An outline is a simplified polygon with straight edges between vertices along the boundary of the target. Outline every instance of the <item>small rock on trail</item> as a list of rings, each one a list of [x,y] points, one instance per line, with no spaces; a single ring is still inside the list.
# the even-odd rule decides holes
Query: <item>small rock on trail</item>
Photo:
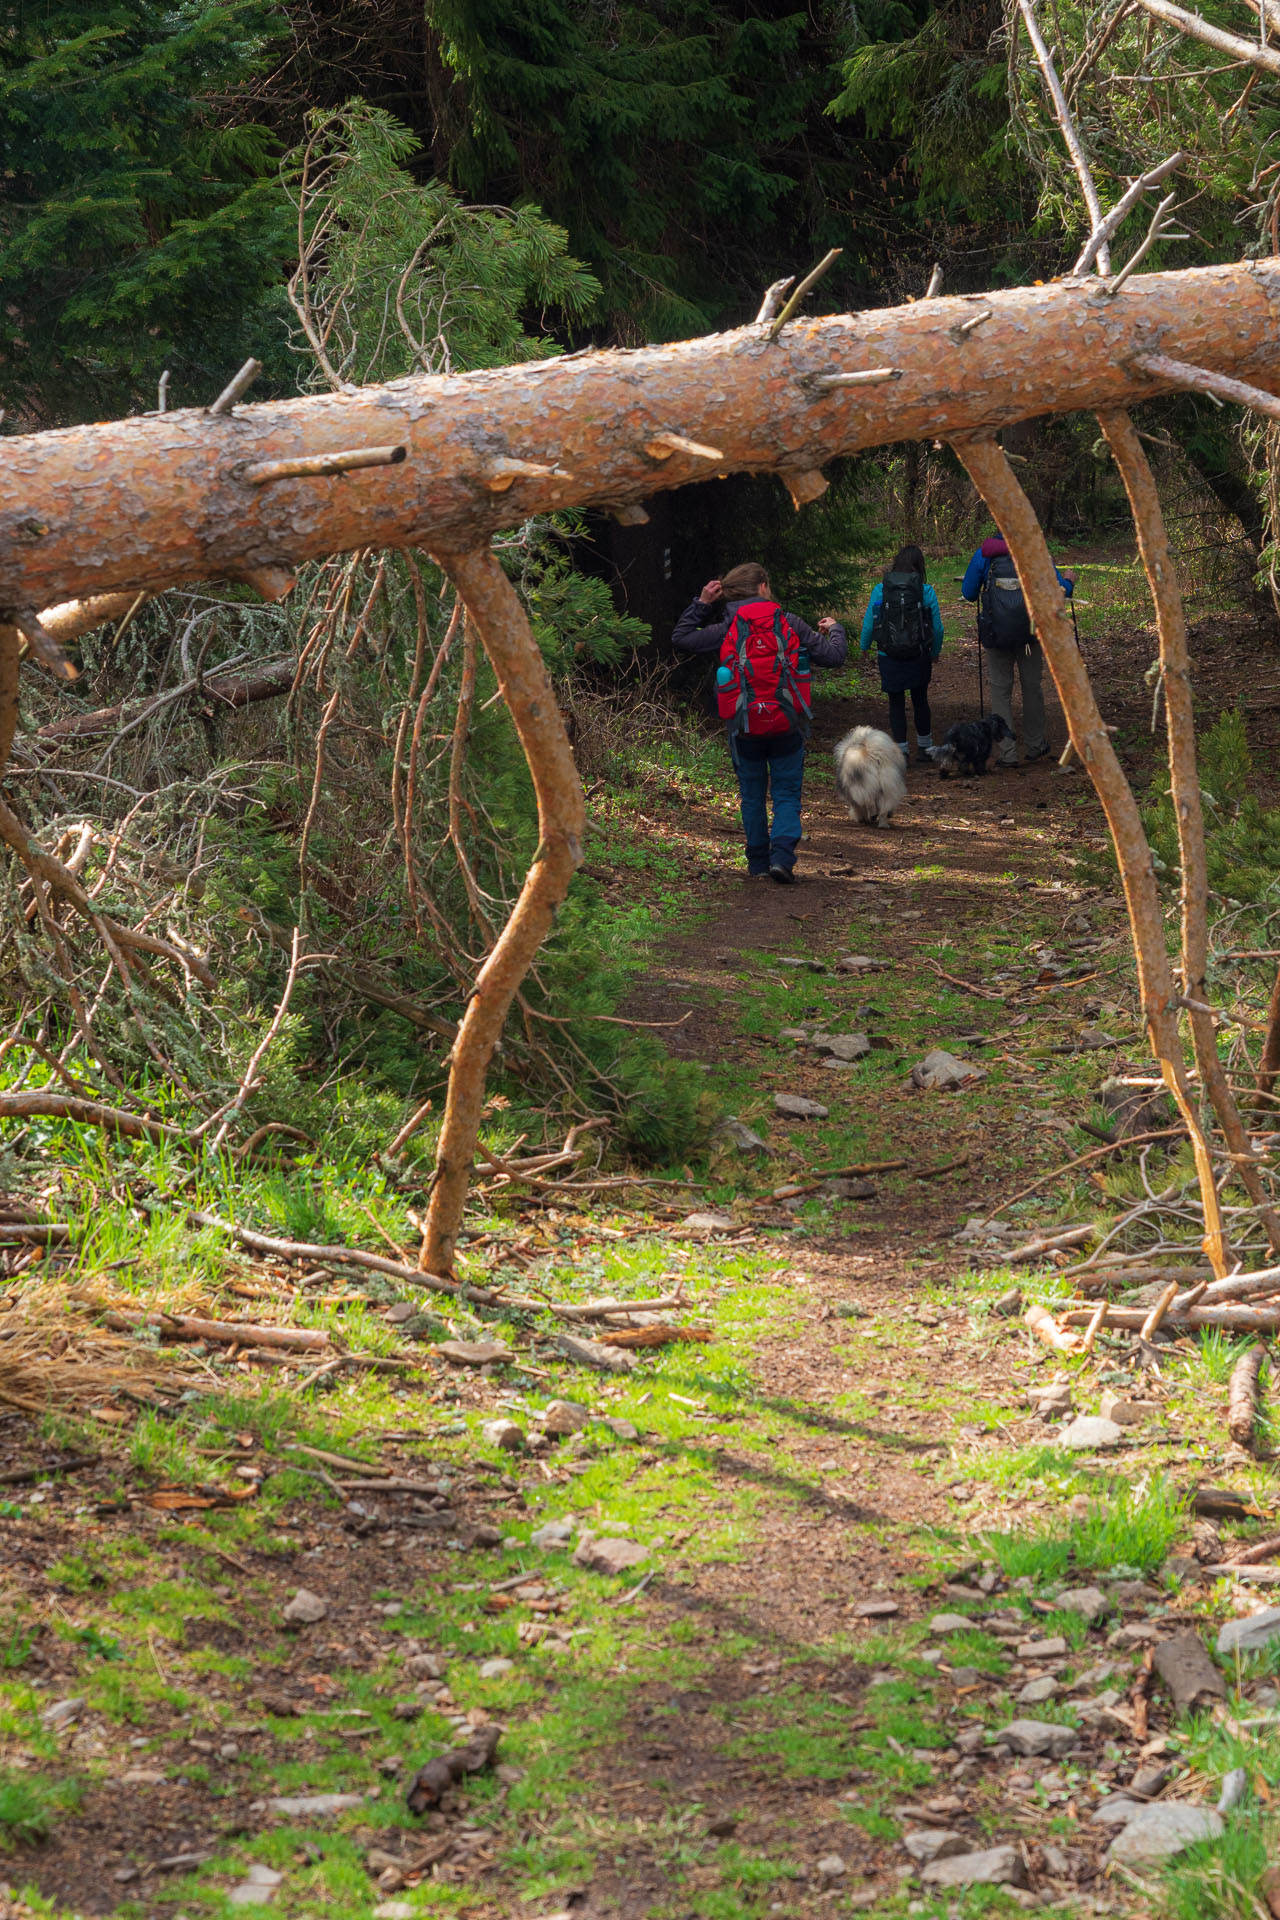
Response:
[[[973,1084],[986,1077],[986,1071],[956,1057],[943,1049],[933,1049],[911,1071],[910,1080],[913,1085],[923,1090],[954,1090]]]
[[[649,1558],[648,1549],[636,1542],[614,1537],[595,1538],[588,1535],[583,1538],[573,1556],[574,1564],[607,1575],[617,1575],[641,1564]]]
[[[1003,1885],[1022,1887],[1026,1885],[1027,1874],[1020,1850],[1012,1845],[1002,1845],[990,1849],[936,1859],[925,1868],[921,1878],[927,1886],[958,1887],[974,1885]]]
[[[1225,1830],[1222,1817],[1212,1809],[1175,1802],[1164,1802],[1140,1808],[1125,1824],[1108,1852],[1109,1862],[1132,1866],[1139,1866],[1170,1858],[1197,1842],[1219,1838]]]
[[[299,1588],[284,1609],[282,1616],[285,1623],[291,1625],[309,1625],[318,1623],[326,1618],[329,1610],[327,1600],[305,1588]]]
[[[774,1098],[775,1111],[786,1117],[800,1119],[825,1119],[829,1117],[829,1109],[820,1103],[799,1095],[784,1093],[775,1093]]]

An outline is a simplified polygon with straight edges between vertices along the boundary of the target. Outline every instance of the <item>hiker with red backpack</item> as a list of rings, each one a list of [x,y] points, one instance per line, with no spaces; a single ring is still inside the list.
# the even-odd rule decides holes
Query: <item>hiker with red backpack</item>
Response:
[[[1010,730],[997,756],[998,765],[1018,765],[1012,715],[1012,696],[1015,670],[1021,685],[1024,765],[1049,754],[1043,688],[1043,659],[1008,546],[1002,537],[989,537],[973,554],[960,587],[964,600],[978,603],[978,638],[986,658],[990,681],[992,710]],[[1055,569],[1066,597],[1072,597],[1074,581]]]
[[[906,695],[911,695],[917,742],[917,760],[928,765],[932,760],[933,746],[928,688],[934,663],[940,655],[945,631],[935,590],[927,584],[925,557],[917,545],[904,546],[872,592],[861,629],[860,646],[865,655],[875,643],[882,690],[888,695],[891,736],[908,764],[910,759],[906,711]]]
[[[720,654],[716,675],[717,708],[728,729],[730,749],[739,788],[749,878],[791,884],[802,830],[801,805],[805,744],[811,727],[810,665],[840,667],[848,649],[844,627],[829,616],[820,619],[817,630],[781,607],[772,594],[765,567],[746,562],[707,584],[676,623],[672,642],[680,652]]]

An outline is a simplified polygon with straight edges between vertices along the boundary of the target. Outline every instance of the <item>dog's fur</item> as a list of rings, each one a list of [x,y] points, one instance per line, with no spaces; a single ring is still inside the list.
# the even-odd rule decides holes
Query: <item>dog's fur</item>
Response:
[[[959,723],[950,729],[933,757],[941,778],[963,775],[980,775],[989,772],[987,763],[993,747],[997,742],[1014,737],[1002,717],[993,714],[980,720]]]
[[[839,741],[834,750],[836,787],[849,807],[852,818],[862,824],[880,825],[888,822],[907,794],[902,751],[885,732],[866,726],[857,726]]]

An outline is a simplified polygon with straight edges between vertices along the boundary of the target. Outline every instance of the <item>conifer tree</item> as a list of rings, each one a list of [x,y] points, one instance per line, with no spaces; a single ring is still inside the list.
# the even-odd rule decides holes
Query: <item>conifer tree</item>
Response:
[[[0,44],[0,384],[10,426],[53,423],[155,405],[157,375],[169,367],[175,401],[203,401],[251,350],[263,359],[273,338],[283,341],[281,284],[289,248],[288,205],[278,185],[272,138],[237,112],[236,96],[262,65],[283,22],[263,0],[50,0],[11,11]]]

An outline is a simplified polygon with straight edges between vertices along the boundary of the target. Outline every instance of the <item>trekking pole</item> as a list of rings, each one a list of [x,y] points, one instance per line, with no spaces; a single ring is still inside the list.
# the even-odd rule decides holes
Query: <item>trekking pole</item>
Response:
[[[977,644],[977,656],[979,699],[979,718],[984,717],[985,711],[984,704],[982,644],[979,636]]]
[[[1077,616],[1074,595],[1067,596],[1072,616],[1074,635],[1078,652],[1081,648],[1080,633]]]

